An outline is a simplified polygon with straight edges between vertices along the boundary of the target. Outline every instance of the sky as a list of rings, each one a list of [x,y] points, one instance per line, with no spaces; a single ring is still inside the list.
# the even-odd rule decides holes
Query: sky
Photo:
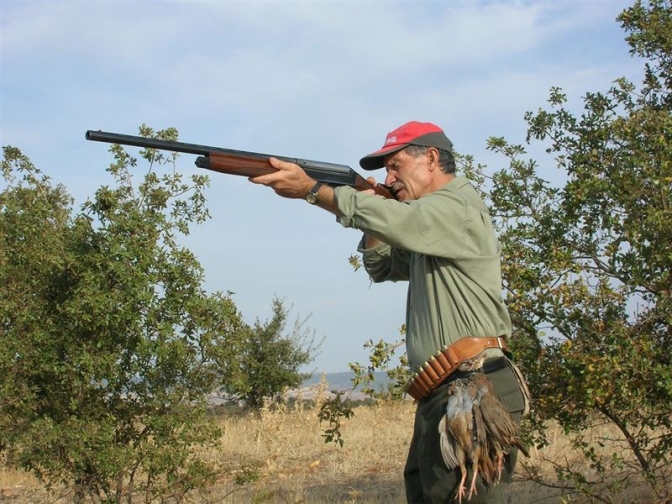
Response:
[[[143,1],[31,1],[3,0],[0,4],[0,145],[18,147],[55,183],[63,184],[75,199],[76,209],[111,179],[106,170],[112,160],[108,145],[84,140],[88,129],[136,135],[142,123],[155,129],[178,128],[180,141],[344,164],[360,171],[359,158],[381,147],[387,133],[409,120],[427,121],[441,125],[460,154],[469,154],[493,172],[506,163],[485,148],[489,136],[502,136],[515,143],[525,142],[524,112],[546,108],[550,88],[561,87],[577,111],[586,92],[605,91],[617,77],[635,78],[642,66],[632,59],[616,16],[633,3],[619,0],[513,1]],[[273,298],[281,298],[290,309],[288,332],[294,320],[302,320],[323,345],[307,372],[347,372],[349,362],[368,363],[367,340],[398,341],[405,314],[406,282],[372,284],[363,270],[355,272],[348,261],[361,237],[358,230],[341,228],[332,215],[301,200],[288,200],[243,178],[212,173],[206,194],[211,218],[182,240],[205,267],[205,289],[229,293],[249,324],[271,319]],[[184,174],[204,173],[194,166],[195,156],[181,155],[177,169]]]

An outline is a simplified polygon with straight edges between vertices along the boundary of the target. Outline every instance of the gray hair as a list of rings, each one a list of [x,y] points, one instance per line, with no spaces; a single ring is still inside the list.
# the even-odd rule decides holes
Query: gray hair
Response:
[[[453,154],[449,151],[435,147],[439,153],[439,158],[438,163],[444,173],[449,174],[454,174],[456,171],[456,163]],[[412,144],[407,146],[404,150],[407,154],[413,157],[417,157],[420,155],[425,154],[430,147],[415,145]]]

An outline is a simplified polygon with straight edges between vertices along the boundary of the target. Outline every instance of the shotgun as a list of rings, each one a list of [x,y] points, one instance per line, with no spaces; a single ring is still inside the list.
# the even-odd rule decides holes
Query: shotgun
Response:
[[[375,193],[389,199],[395,198],[389,187],[383,184],[372,185],[363,177],[347,165],[293,158],[194,144],[92,130],[87,130],[86,135],[87,140],[184,153],[193,154],[198,156],[195,162],[197,167],[223,173],[251,177],[272,173],[275,169],[269,163],[270,157],[297,164],[314,180],[334,186],[350,186],[360,191],[373,189]]]

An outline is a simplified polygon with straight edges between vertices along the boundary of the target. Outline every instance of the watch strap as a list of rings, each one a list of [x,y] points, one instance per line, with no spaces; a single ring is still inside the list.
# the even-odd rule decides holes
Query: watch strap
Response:
[[[307,201],[311,204],[316,204],[318,192],[323,183],[318,181],[309,192],[306,196],[306,201]]]

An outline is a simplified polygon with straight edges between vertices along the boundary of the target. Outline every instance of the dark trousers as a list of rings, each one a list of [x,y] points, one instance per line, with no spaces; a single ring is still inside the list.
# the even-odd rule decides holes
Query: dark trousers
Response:
[[[438,427],[441,417],[445,414],[447,402],[447,384],[461,375],[456,373],[418,404],[415,417],[413,436],[404,472],[407,500],[408,504],[452,504],[455,500],[461,477],[460,467],[449,470],[441,455]],[[519,422],[524,408],[524,397],[520,389],[519,383],[506,358],[487,361],[483,369],[492,382],[500,399],[510,412],[514,421]],[[504,504],[503,493],[512,478],[518,450],[513,450],[505,459],[500,483],[487,488],[479,476],[477,480],[476,493],[468,503]],[[470,469],[466,479],[468,487],[472,477]],[[467,502],[465,497],[462,502]]]

